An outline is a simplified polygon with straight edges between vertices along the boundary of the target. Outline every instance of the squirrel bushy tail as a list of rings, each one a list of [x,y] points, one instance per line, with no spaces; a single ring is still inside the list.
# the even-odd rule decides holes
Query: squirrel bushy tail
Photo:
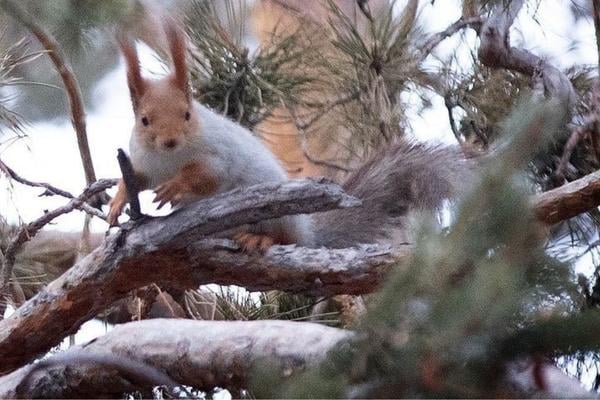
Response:
[[[372,158],[351,174],[343,184],[344,191],[362,200],[362,207],[331,211],[313,216],[314,242],[319,246],[338,248],[348,247],[361,243],[370,243],[398,241],[398,236],[405,236],[410,211],[429,210],[439,210],[445,200],[454,198],[467,187],[472,169],[469,161],[458,148],[402,140],[376,153]]]

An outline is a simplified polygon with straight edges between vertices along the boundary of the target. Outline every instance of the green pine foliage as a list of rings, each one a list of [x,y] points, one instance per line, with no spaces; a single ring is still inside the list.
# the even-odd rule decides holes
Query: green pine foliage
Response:
[[[276,31],[272,33],[269,43],[251,52],[245,41],[248,5],[245,1],[239,2],[228,0],[218,3],[208,0],[194,0],[186,21],[189,35],[195,49],[192,53],[192,63],[191,67],[192,83],[198,100],[245,126],[251,128],[270,115],[274,108],[284,102],[296,103],[312,77],[302,72],[312,56],[313,49],[299,33],[285,34]]]
[[[29,51],[27,41],[23,38],[11,44],[5,39],[5,31],[0,34],[0,134],[7,129],[21,135],[24,121],[20,114],[12,108],[13,102],[15,95],[11,93],[11,89],[15,90],[17,85],[27,84],[17,73],[18,68],[23,65],[34,60],[42,54],[42,52]]]
[[[424,224],[410,263],[397,269],[376,298],[361,327],[356,341],[333,351],[326,363],[318,369],[300,377],[278,394],[287,397],[423,397],[483,397],[527,394],[505,392],[502,376],[507,361],[530,355],[556,356],[573,353],[576,349],[597,350],[600,343],[591,327],[600,322],[600,314],[596,311],[576,314],[578,293],[576,281],[568,266],[548,256],[544,249],[543,236],[529,207],[527,190],[523,183],[523,172],[528,162],[540,146],[547,144],[563,124],[563,108],[556,105],[521,103],[504,125],[504,134],[511,138],[499,156],[486,167],[477,186],[462,202],[451,226],[442,232]]]

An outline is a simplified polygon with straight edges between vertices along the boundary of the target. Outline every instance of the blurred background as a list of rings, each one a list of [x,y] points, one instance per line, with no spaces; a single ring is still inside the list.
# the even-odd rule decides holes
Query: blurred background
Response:
[[[113,0],[21,0],[19,6],[56,37],[74,71],[84,99],[89,145],[97,178],[116,178],[120,175],[116,157],[117,148],[127,149],[133,118],[123,63],[115,42],[115,29],[124,29],[137,39],[144,74],[151,77],[165,74],[164,39],[159,28],[162,14],[176,15],[190,37],[190,64],[195,98],[252,130],[274,151],[292,177],[324,175],[339,180],[370,157],[375,150],[402,138],[460,146],[469,157],[484,154],[502,139],[501,123],[510,113],[518,99],[531,90],[528,78],[508,70],[493,70],[483,66],[477,56],[478,36],[471,28],[460,31],[429,50],[425,45],[431,34],[442,31],[478,5],[486,12],[493,1],[426,0],[315,1],[297,0],[173,0],[169,1]],[[22,22],[0,12],[0,159],[27,179],[50,183],[77,195],[87,185],[61,79],[46,53]],[[591,109],[590,92],[597,75],[598,51],[589,1],[543,0],[527,2],[511,31],[513,44],[531,51],[566,72],[579,95],[573,123],[583,124],[585,114]],[[596,210],[554,227],[546,249],[591,279],[598,277],[600,214]],[[557,179],[557,166],[570,135],[566,130],[549,148],[539,152],[527,168],[528,188],[532,193],[547,190],[595,171],[600,166],[590,140],[578,142],[562,179]],[[0,215],[12,226],[28,222],[65,203],[58,197],[39,196],[40,190],[17,184],[0,174]],[[223,319],[272,317],[285,308],[285,318],[306,318],[305,300],[291,300],[275,312],[256,308],[257,302],[238,291],[221,293]],[[81,232],[85,216],[77,211],[56,218],[50,228],[63,231]],[[155,215],[150,192],[142,195],[142,211]],[[90,228],[101,234],[108,229],[105,222],[95,218]],[[582,376],[590,387],[598,375],[589,373]],[[337,315],[326,314],[323,318],[338,324]],[[204,294],[195,293],[195,302],[202,304]],[[273,304],[268,293],[259,302]],[[582,365],[564,364],[581,371]],[[93,337],[98,332],[83,329]]]

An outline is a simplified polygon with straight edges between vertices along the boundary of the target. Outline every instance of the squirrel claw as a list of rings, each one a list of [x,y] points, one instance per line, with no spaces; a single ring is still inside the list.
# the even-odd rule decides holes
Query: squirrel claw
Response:
[[[253,253],[257,252],[261,254],[265,254],[270,247],[274,244],[274,239],[267,235],[262,235],[245,232],[237,234],[233,237],[234,241],[240,245],[244,251],[249,253]]]
[[[169,181],[159,186],[155,191],[156,195],[153,201],[155,203],[159,203],[156,209],[161,209],[164,205],[170,202],[173,206],[177,205],[182,199],[184,194],[182,186],[179,182],[175,181]]]

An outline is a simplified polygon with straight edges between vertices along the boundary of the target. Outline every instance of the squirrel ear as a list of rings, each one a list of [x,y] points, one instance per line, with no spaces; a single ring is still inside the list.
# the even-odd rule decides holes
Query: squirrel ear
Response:
[[[118,42],[124,57],[127,71],[127,80],[133,106],[134,113],[137,113],[138,106],[141,98],[146,90],[146,83],[141,74],[139,59],[135,45],[125,34],[119,33],[117,37]]]
[[[175,21],[170,17],[165,20],[164,27],[172,59],[173,69],[172,79],[176,86],[184,92],[189,100],[191,94],[188,71],[186,60],[186,43],[185,34],[183,30],[177,26]]]

